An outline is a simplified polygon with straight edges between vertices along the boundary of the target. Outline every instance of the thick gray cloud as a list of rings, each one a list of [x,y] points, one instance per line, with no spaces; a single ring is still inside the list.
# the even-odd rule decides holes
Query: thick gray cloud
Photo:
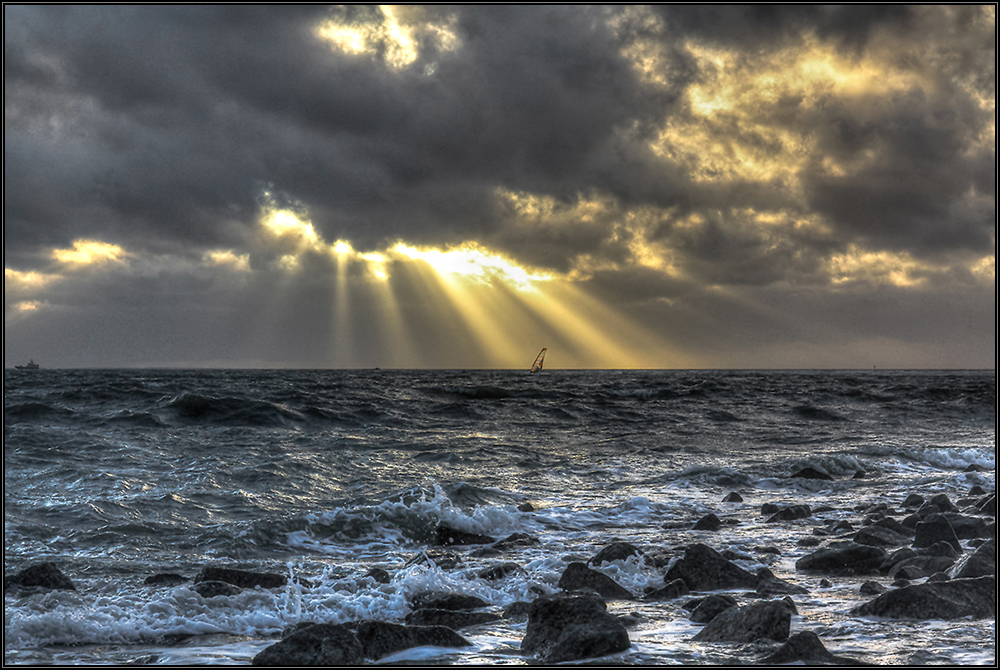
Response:
[[[396,7],[398,25],[409,31],[411,59],[399,68],[387,33],[370,33],[363,53],[348,53],[317,34],[323,21],[376,32],[387,20],[379,8],[304,6],[5,6],[5,267],[15,271],[52,271],[52,252],[86,239],[118,245],[134,256],[192,263],[218,248],[246,255],[257,276],[238,287],[178,270],[142,273],[142,282],[91,284],[88,319],[98,323],[102,304],[115,305],[143,323],[199,323],[185,344],[148,344],[134,360],[219,360],[212,333],[225,341],[275,296],[277,276],[261,273],[278,256],[255,248],[262,206],[270,202],[303,210],[322,241],[349,240],[357,250],[381,250],[397,241],[442,247],[473,240],[540,270],[569,274],[613,305],[667,304],[706,285],[752,289],[823,286],[856,267],[846,255],[896,253],[897,263],[928,262],[936,269],[909,267],[912,276],[969,278],[976,262],[992,253],[995,231],[995,19],[981,8],[712,6],[621,8],[586,6]],[[317,278],[287,289],[286,309],[272,318],[305,325],[247,341],[246,359],[265,361],[276,341],[293,337],[317,366],[327,354],[322,334],[336,318],[336,290]],[[758,72],[828,44],[838,59],[814,90],[771,97],[746,93]],[[839,81],[882,67],[897,80],[843,93]],[[503,193],[545,204],[548,215],[528,215]],[[83,302],[53,293],[44,298],[54,304]],[[30,337],[28,322],[4,330]],[[743,95],[734,107],[718,102],[725,95]],[[314,269],[319,278],[337,272],[330,264]],[[695,95],[717,96],[700,108]]]

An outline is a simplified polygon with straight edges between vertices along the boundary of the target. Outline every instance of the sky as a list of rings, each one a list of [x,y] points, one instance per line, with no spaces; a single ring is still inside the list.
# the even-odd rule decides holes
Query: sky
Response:
[[[996,6],[345,6],[4,6],[4,366],[33,360],[47,368],[525,368],[547,347],[546,368],[994,368],[996,358]]]

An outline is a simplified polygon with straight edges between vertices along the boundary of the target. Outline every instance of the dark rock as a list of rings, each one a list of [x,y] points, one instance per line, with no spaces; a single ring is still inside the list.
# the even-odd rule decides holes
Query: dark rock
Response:
[[[852,479],[856,480],[860,479],[864,479],[868,476],[866,471],[862,470],[857,470],[853,476]]]
[[[936,573],[928,577],[927,580],[928,583],[947,581],[951,578],[945,573],[941,572],[940,573]]]
[[[386,570],[377,567],[373,567],[363,576],[370,577],[375,581],[382,584],[387,584],[391,582],[391,575]]]
[[[771,546],[756,546],[753,550],[758,553],[765,554],[775,554],[780,556],[781,552],[778,548]]]
[[[252,666],[331,666],[360,665],[365,661],[362,646],[354,632],[344,625],[322,624],[311,624],[296,631],[282,640],[264,649],[252,659]]]
[[[873,524],[874,526],[887,529],[904,536],[913,536],[913,528],[908,528],[892,517],[884,517]]]
[[[860,586],[859,590],[862,595],[871,596],[879,595],[887,591],[887,588],[877,582],[871,581],[866,581]]]
[[[960,539],[988,538],[992,536],[989,529],[989,525],[983,517],[963,515],[956,513],[945,513],[944,515],[948,520],[952,527],[956,535]]]
[[[990,470],[980,465],[975,463],[971,463],[971,464],[967,466],[964,470],[964,472],[985,472]]]
[[[737,606],[737,601],[731,596],[720,594],[714,594],[693,602],[697,602],[688,618],[695,623],[707,623],[726,610]]]
[[[690,593],[689,589],[682,579],[675,579],[661,588],[650,592],[645,595],[643,600],[650,601],[659,601],[670,600],[680,596]]]
[[[910,538],[907,536],[886,528],[875,525],[862,528],[853,537],[854,542],[865,545],[887,547],[902,546],[910,544]]]
[[[487,607],[488,603],[478,597],[459,593],[437,592],[420,592],[409,598],[409,604],[414,610],[419,609],[466,610]]]
[[[429,549],[421,552],[410,558],[405,564],[406,567],[417,565],[432,564],[443,570],[450,570],[460,565],[462,561],[460,556],[450,551]]]
[[[982,496],[986,494],[986,492],[981,486],[977,485],[973,485],[969,490],[968,495],[973,496]]]
[[[63,574],[55,564],[50,561],[31,565],[14,575],[4,576],[4,590],[7,591],[11,586],[32,587],[38,587],[55,590],[76,590],[75,586],[71,580]]]
[[[996,575],[996,539],[991,539],[982,545],[971,555],[956,563],[949,573],[952,578],[969,578],[992,575]]]
[[[262,573],[217,566],[204,566],[194,578],[195,583],[215,581],[224,582],[242,588],[253,588],[257,587],[268,588],[276,588],[284,586],[287,582],[287,577],[274,573]]]
[[[646,621],[647,617],[638,612],[629,612],[631,613],[619,615],[617,618],[626,628],[633,628]]]
[[[599,566],[605,563],[616,561],[623,561],[633,556],[642,556],[643,552],[632,544],[625,542],[615,542],[605,547],[587,562],[590,565],[594,565]]]
[[[964,579],[955,579],[944,582],[926,582],[922,584],[910,585],[888,592],[850,611],[853,616],[875,616],[902,619],[944,619],[948,620],[966,617],[979,618],[996,617],[996,579],[992,576]]]
[[[789,637],[792,612],[787,602],[776,600],[755,603],[745,606],[726,609],[715,617],[697,634],[692,639],[696,641],[749,643],[765,637],[779,642],[785,640]]]
[[[664,568],[668,566],[675,553],[669,549],[659,548],[653,548],[646,551],[643,558],[647,566],[654,568]]]
[[[688,547],[683,558],[677,561],[665,574],[664,582],[669,583],[676,579],[683,579],[690,590],[697,591],[710,591],[722,589],[745,588],[755,588],[758,580],[756,576],[722,557],[719,553],[703,544],[696,544]]]
[[[777,504],[771,503],[764,503],[761,508],[761,516],[767,516],[771,515],[782,509]]]
[[[741,495],[736,492],[731,492],[721,501],[723,502],[732,503],[743,502],[744,500]]]
[[[499,581],[505,578],[510,574],[521,570],[521,567],[516,563],[510,562],[506,562],[501,564],[495,565],[480,571],[477,576],[488,581]]]
[[[840,520],[835,522],[831,526],[831,531],[836,532],[847,533],[854,532],[854,526],[849,522],[845,520]]]
[[[696,522],[691,530],[716,531],[718,530],[723,526],[721,521],[714,513],[710,513],[703,517]]]
[[[790,475],[791,478],[800,478],[832,481],[834,478],[827,473],[812,467],[805,467]]]
[[[535,511],[534,506],[529,502],[525,502],[517,506],[518,511],[525,512],[531,512]]]
[[[562,593],[539,597],[531,603],[526,632],[521,644],[522,652],[533,655],[542,663],[549,664],[603,656],[624,651],[631,646],[626,628],[617,618],[607,613],[605,604],[596,596],[579,593]]]
[[[204,598],[210,598],[218,596],[232,596],[238,594],[243,590],[239,587],[226,582],[225,581],[203,581],[195,583],[192,588],[200,595]]]
[[[422,646],[453,647],[471,646],[471,643],[451,629],[443,626],[407,626],[385,622],[366,620],[357,625],[356,635],[363,649],[365,657],[375,660],[406,649]]]
[[[994,493],[985,497],[977,506],[981,513],[990,516],[996,517],[997,511],[996,495]]]
[[[459,611],[440,609],[419,609],[408,614],[405,618],[406,625],[421,626],[443,626],[455,630],[501,619],[500,615],[489,612],[481,612]]]
[[[502,616],[505,619],[516,619],[527,618],[531,603],[521,601],[517,601],[507,606],[503,611]]]
[[[765,665],[775,665],[801,662],[806,665],[864,665],[864,663],[848,658],[834,655],[827,650],[817,635],[811,631],[803,631],[791,636],[781,647],[772,654],[762,659],[758,664]]]
[[[779,510],[766,520],[770,523],[781,521],[789,521],[809,517],[811,514],[810,506],[803,504],[789,506]]]
[[[947,542],[939,541],[926,548],[922,549],[921,554],[929,556],[942,556],[950,558],[958,558],[961,554],[961,552],[957,551],[954,546]]]
[[[524,533],[513,533],[507,537],[496,542],[493,546],[498,549],[504,551],[515,548],[528,547],[540,544],[539,539]]]
[[[962,552],[960,541],[946,516],[942,514],[935,514],[927,517],[924,521],[917,523],[915,530],[915,535],[912,546],[916,548],[928,547],[940,541],[945,541],[952,545],[958,552]]]
[[[907,496],[907,498],[903,501],[902,506],[907,508],[910,507],[918,507],[922,505],[926,500],[920,494],[912,493]]]
[[[483,544],[490,544],[495,542],[494,538],[484,535],[464,531],[444,525],[439,525],[435,530],[435,544],[442,546]]]
[[[829,580],[825,579],[821,579],[819,583],[820,588],[831,588],[832,584]]]
[[[852,542],[835,542],[797,560],[795,565],[797,570],[822,572],[841,575],[850,574],[869,574],[875,572],[886,558],[886,553],[882,548],[859,544]]]
[[[590,569],[583,562],[572,562],[565,569],[558,583],[559,588],[569,592],[585,588],[592,589],[605,598],[618,600],[625,599],[633,599],[632,593],[620,585],[611,578],[595,570]]]
[[[887,573],[896,565],[906,560],[922,555],[912,548],[905,547],[895,551],[886,557],[880,565],[878,571],[883,573]]]
[[[916,524],[920,522],[922,519],[919,515],[914,513],[910,515],[903,519],[901,525],[906,528],[910,531],[915,531]]]
[[[903,561],[892,567],[888,574],[892,577],[913,580],[946,570],[954,563],[954,559],[949,557],[935,556],[917,556]]]
[[[800,538],[796,543],[798,546],[807,547],[814,547],[819,546],[822,542],[821,538],[813,537]]]
[[[939,508],[943,511],[957,511],[957,507],[951,502],[947,495],[942,493],[934,496],[928,501],[928,504],[937,506]]]
[[[758,581],[755,591],[759,595],[767,598],[779,595],[792,594],[805,594],[809,592],[806,588],[778,578],[767,567],[762,567],[757,570],[756,574]]]
[[[158,573],[147,577],[144,581],[144,585],[163,585],[170,586],[191,581],[186,576],[173,573]]]

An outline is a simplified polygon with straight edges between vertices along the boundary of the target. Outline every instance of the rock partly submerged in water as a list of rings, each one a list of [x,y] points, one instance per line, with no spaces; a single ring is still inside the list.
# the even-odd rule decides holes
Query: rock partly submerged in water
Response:
[[[709,591],[723,589],[746,588],[755,588],[758,581],[756,576],[726,559],[719,553],[703,544],[697,544],[687,547],[683,558],[677,561],[664,575],[664,582],[669,583],[676,579],[682,579],[691,591]]]
[[[559,593],[539,597],[532,602],[529,608],[527,629],[521,644],[522,651],[535,656],[540,662],[549,664],[603,656],[627,650],[631,645],[626,628],[620,620],[607,612],[605,603],[597,596],[585,593]]]
[[[754,603],[740,607],[729,607],[710,620],[707,625],[692,638],[696,641],[711,642],[727,642],[748,643],[763,638],[771,639],[779,642],[787,639],[789,635],[793,608],[786,600],[775,600]]]
[[[759,595],[763,597],[771,597],[780,595],[797,594],[807,594],[808,590],[801,586],[776,577],[769,568],[763,567],[757,570],[756,574],[758,581],[755,591]]]
[[[682,579],[675,579],[664,586],[649,592],[643,597],[643,600],[650,601],[659,601],[670,600],[686,594],[690,593],[690,590]]]
[[[828,651],[816,634],[811,631],[804,631],[791,636],[782,646],[773,653],[759,661],[759,665],[775,665],[801,662],[805,665],[868,665],[860,661],[835,655]]]
[[[47,562],[30,565],[15,575],[4,576],[4,590],[6,591],[14,587],[39,587],[54,590],[76,590],[75,584],[53,563]]]
[[[887,555],[884,549],[873,546],[858,544],[854,542],[834,542],[800,558],[795,564],[796,570],[821,572],[831,574],[843,575],[854,574],[870,574],[875,572],[885,560]]]
[[[278,588],[286,585],[287,577],[276,573],[256,572],[242,570],[221,566],[204,566],[195,577],[195,583],[208,582],[224,582],[242,588]]]
[[[996,575],[996,539],[992,539],[979,546],[974,553],[955,563],[949,571],[949,576],[959,579],[993,575]]]
[[[707,623],[729,608],[736,607],[738,604],[735,598],[731,596],[723,594],[714,594],[703,598],[692,600],[685,604],[685,609],[690,609],[691,611],[689,618],[692,622],[699,623]]]
[[[616,600],[630,600],[634,597],[630,591],[620,585],[611,578],[595,570],[588,568],[583,562],[572,562],[565,569],[558,583],[558,587],[566,591],[571,591],[588,588],[593,590],[605,598]]]
[[[852,616],[875,616],[898,619],[915,619],[919,620],[940,619],[950,620],[970,616],[975,619],[992,617],[996,616],[996,579],[993,575],[974,578],[960,579],[911,585],[888,591],[871,601],[851,610]]]
[[[420,626],[444,626],[453,630],[457,630],[468,627],[498,620],[502,618],[499,614],[488,612],[479,612],[463,610],[427,609],[418,609],[407,615],[404,620],[407,625]]]
[[[590,565],[600,566],[602,564],[620,560],[623,561],[633,556],[643,557],[644,552],[628,542],[615,542],[605,547],[587,562]]]
[[[441,626],[409,626],[377,621],[367,620],[348,624],[301,624],[293,633],[262,651],[253,658],[252,664],[259,666],[314,666],[361,665],[365,659],[377,660],[406,649],[423,646],[454,647],[471,646],[467,640],[449,628]]]

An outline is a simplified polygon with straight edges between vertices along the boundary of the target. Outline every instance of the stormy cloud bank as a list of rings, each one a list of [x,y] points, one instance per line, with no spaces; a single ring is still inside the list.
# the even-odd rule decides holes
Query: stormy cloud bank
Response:
[[[54,367],[127,365],[499,367],[527,365],[539,346],[563,346],[565,367],[995,367],[995,8],[910,6],[858,7],[330,7],[204,6],[141,7],[5,6],[5,365],[35,357]],[[462,276],[476,287],[435,284],[421,264]],[[532,282],[542,292],[535,304],[519,293]],[[608,353],[614,342],[643,355]],[[443,252],[465,249],[462,266]]]

